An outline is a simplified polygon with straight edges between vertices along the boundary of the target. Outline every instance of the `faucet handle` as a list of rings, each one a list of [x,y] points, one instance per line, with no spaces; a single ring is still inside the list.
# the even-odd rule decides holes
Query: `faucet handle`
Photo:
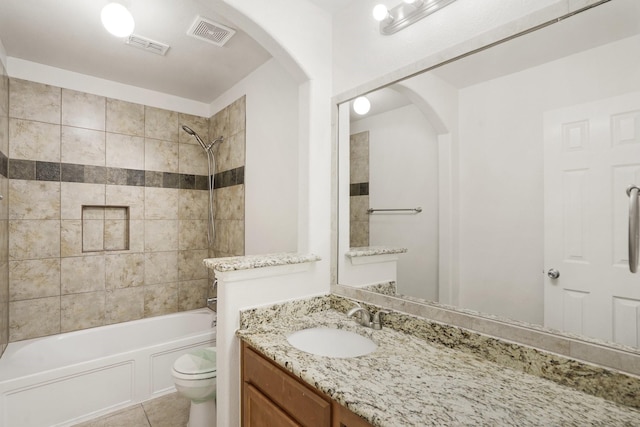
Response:
[[[381,316],[383,314],[390,314],[390,311],[384,310],[378,310],[374,315],[372,323],[372,328],[376,330],[378,330],[382,329]]]
[[[371,318],[370,314],[366,309],[362,307],[357,303],[355,303],[357,307],[354,307],[348,311],[346,315],[347,315],[348,318],[353,316],[357,313],[360,313],[360,318],[359,322],[362,326],[366,326],[367,327],[371,326]]]

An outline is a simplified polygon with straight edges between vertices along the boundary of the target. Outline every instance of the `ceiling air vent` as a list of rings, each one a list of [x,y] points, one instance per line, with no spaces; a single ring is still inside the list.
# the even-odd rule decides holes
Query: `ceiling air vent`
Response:
[[[233,29],[199,16],[197,16],[195,20],[187,32],[188,35],[221,47],[235,34],[235,30]]]
[[[131,46],[136,47],[149,52],[164,56],[169,49],[169,45],[152,40],[138,35],[132,34],[128,38],[125,43]]]

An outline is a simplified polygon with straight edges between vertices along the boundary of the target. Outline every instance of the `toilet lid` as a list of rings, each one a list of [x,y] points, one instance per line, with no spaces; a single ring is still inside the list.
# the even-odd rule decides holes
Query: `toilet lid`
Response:
[[[179,357],[174,364],[173,369],[181,374],[194,375],[216,371],[216,351],[215,347],[209,347],[207,348],[194,350],[186,354]]]

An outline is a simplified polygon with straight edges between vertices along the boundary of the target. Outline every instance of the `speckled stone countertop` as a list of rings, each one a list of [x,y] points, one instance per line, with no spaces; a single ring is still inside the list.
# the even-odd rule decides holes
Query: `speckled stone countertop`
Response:
[[[352,247],[345,255],[352,258],[370,256],[390,254],[397,254],[409,252],[407,248],[399,247],[375,246],[369,247]]]
[[[441,344],[437,340],[425,339],[421,331],[415,335],[392,329],[387,325],[378,331],[358,326],[353,319],[347,319],[339,304],[353,304],[347,300],[337,303],[329,297],[318,298],[244,311],[241,316],[241,329],[236,333],[240,338],[282,367],[376,426],[450,426],[473,425],[512,426],[583,425],[640,426],[640,411],[513,368],[487,359],[469,349],[488,341],[475,341],[466,350]],[[346,359],[322,357],[299,351],[287,343],[287,336],[297,330],[319,326],[350,330],[369,337],[378,345],[377,350],[368,355]],[[625,394],[637,404],[638,379],[634,377],[615,392]],[[567,365],[567,369],[577,366],[581,376],[590,370],[578,363]],[[430,330],[451,335],[451,331],[444,326]],[[400,319],[394,313],[389,316],[391,325]],[[443,342],[460,339],[448,335]],[[623,383],[627,377],[623,376],[615,380]],[[601,369],[594,367],[594,373]]]
[[[204,259],[203,264],[208,268],[223,272],[254,269],[265,267],[296,264],[319,261],[321,259],[318,255],[310,254],[284,253],[272,253],[274,254],[255,255]]]

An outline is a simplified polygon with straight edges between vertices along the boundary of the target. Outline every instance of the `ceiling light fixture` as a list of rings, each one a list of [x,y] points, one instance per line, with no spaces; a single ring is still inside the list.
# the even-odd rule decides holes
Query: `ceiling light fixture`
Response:
[[[103,25],[108,32],[117,37],[128,37],[134,32],[135,24],[133,17],[127,8],[118,3],[109,3],[101,10],[101,20]]]
[[[361,96],[356,98],[353,102],[353,108],[356,113],[360,115],[364,115],[367,114],[370,110],[371,105],[369,100],[365,96]]]
[[[456,0],[404,0],[399,5],[389,10],[385,5],[380,4],[374,7],[373,12],[374,19],[380,22],[380,34],[387,35],[393,34],[407,27],[433,13],[454,2]]]

